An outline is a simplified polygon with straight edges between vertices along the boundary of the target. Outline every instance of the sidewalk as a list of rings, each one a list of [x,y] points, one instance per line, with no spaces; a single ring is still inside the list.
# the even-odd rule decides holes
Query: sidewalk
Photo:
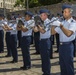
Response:
[[[31,46],[30,48],[31,60],[32,64],[32,68],[31,69],[26,71],[24,69],[24,71],[19,69],[23,64],[22,60],[22,56],[21,49],[18,49],[18,54],[19,62],[14,64],[8,63],[12,60],[11,56],[10,58],[3,57],[6,55],[7,51],[6,50],[6,46],[5,48],[5,52],[1,54],[0,55],[0,75],[42,75],[41,66],[41,62],[40,58],[41,60],[40,55],[32,55],[34,54],[31,54],[35,52],[34,47]],[[60,75],[60,69],[59,62],[58,53],[53,53],[53,57],[54,57],[51,61],[51,66],[52,64],[51,68],[51,71],[52,75]],[[76,75],[76,58],[74,58],[75,71],[75,75]],[[55,52],[56,48],[54,45],[54,50]]]

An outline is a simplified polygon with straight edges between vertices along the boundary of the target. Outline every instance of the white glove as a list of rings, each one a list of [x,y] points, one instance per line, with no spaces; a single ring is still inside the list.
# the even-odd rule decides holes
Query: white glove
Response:
[[[57,20],[58,21],[54,21],[52,24],[52,26],[60,26],[61,22]]]

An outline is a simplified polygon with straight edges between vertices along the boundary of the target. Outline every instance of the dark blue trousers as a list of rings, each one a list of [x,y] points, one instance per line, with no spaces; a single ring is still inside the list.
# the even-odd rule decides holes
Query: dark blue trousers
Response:
[[[18,61],[18,57],[17,48],[17,34],[12,34],[14,35],[10,35],[10,39],[11,51],[13,59],[13,61]]]
[[[27,67],[31,67],[30,52],[29,52],[31,41],[31,36],[23,36],[21,40],[21,47],[22,51],[23,61],[24,65],[22,66]]]
[[[40,53],[39,43],[40,39],[40,32],[34,32],[34,38],[35,48],[37,53]]]
[[[74,70],[73,59],[73,55],[74,47],[72,43],[72,42],[68,43],[65,43],[61,45],[60,46],[59,53],[60,67],[61,71],[61,75],[74,75]]]
[[[50,54],[50,58],[53,58],[53,36],[54,38],[53,34],[50,38],[51,43]]]
[[[4,31],[2,30],[0,30],[0,52],[3,52],[4,50]]]
[[[11,52],[10,41],[10,32],[6,32],[6,37],[5,37],[7,49],[7,55],[10,56],[11,56]]]
[[[56,33],[56,41],[57,47],[57,51],[59,51],[59,46],[60,42],[59,39],[59,35],[60,34]]]
[[[50,49],[51,43],[50,39],[43,39],[41,40],[40,41],[40,51],[42,63],[42,67],[43,75],[50,75],[50,70],[51,66],[50,61]]]
[[[17,35],[18,39],[18,47],[21,47],[21,31],[18,31]]]
[[[33,32],[32,30],[31,42],[32,45],[33,43]]]
[[[76,39],[72,41],[74,46],[74,58],[76,55],[75,54],[76,50]]]

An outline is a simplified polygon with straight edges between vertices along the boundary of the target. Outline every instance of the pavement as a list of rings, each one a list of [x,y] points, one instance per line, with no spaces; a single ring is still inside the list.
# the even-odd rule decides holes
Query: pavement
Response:
[[[31,58],[32,68],[31,69],[24,71],[26,70],[20,70],[20,68],[23,64],[23,63],[22,59],[23,61],[22,56],[21,50],[19,47],[18,52],[18,60],[19,58],[18,63],[12,64],[13,63],[9,63],[12,59],[12,57],[5,57],[6,53],[7,55],[7,49],[5,45],[4,50],[5,50],[4,53],[0,53],[0,75],[42,75],[41,64],[41,59],[40,55],[33,55],[34,51],[35,53],[35,49],[32,44],[30,47],[30,52]],[[53,52],[53,59],[49,60],[51,61],[51,75],[60,75],[60,71],[59,60],[59,55],[60,54],[56,53]],[[75,56],[74,60],[75,74],[76,75],[76,58]],[[56,45],[53,46],[53,51],[55,51],[56,49]]]

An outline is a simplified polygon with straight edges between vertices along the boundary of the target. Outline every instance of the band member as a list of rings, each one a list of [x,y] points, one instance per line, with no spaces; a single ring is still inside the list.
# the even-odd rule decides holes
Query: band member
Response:
[[[31,63],[30,54],[29,50],[30,52],[29,48],[30,49],[31,40],[32,32],[32,28],[30,27],[34,26],[35,23],[33,19],[32,21],[32,16],[33,16],[32,12],[28,11],[26,11],[25,14],[25,20],[24,25],[20,26],[22,27],[18,26],[17,25],[17,29],[22,31],[21,44],[22,53],[23,59],[23,65],[24,66],[20,67],[20,69],[27,70],[31,68]]]
[[[6,29],[6,25],[4,25],[4,30],[6,31],[5,38],[7,49],[7,55],[4,57],[11,57],[12,56],[11,52],[10,41],[10,30],[8,30]],[[9,21],[11,20],[11,15],[8,15],[10,16],[6,16],[8,17],[7,20],[7,25],[9,25]]]
[[[18,62],[18,58],[17,47],[17,31],[16,26],[17,28],[16,18],[14,16],[12,19],[12,22],[9,21],[9,23],[6,27],[6,31],[7,29],[9,31],[10,29],[10,41],[9,39],[10,43],[11,52],[13,59],[10,63],[17,63]]]
[[[63,5],[62,8],[63,12],[63,16],[65,20],[64,20],[61,22],[57,21],[53,22],[53,26],[54,25],[60,26],[55,28],[56,27],[52,27],[52,34],[54,34],[58,33],[60,38],[60,44],[59,51],[59,55],[60,65],[61,75],[74,75],[74,70],[73,57],[74,47],[72,42],[75,38],[76,24],[75,20],[72,18],[71,13],[72,13],[71,6],[69,5]]]
[[[18,41],[18,47],[16,48],[20,48],[21,46],[21,31],[20,29],[17,33]],[[18,18],[16,19],[22,19],[22,17],[19,13],[18,15]]]
[[[51,45],[50,36],[51,36],[50,32],[50,28],[48,24],[50,21],[48,18],[49,10],[45,9],[42,9],[38,12],[40,13],[40,17],[44,23],[43,26],[45,27],[43,27],[39,25],[34,28],[34,30],[35,32],[40,31],[40,52],[42,64],[42,68],[43,74],[41,75],[51,75],[50,72],[51,65],[50,62],[50,49]]]
[[[3,53],[4,51],[4,33],[2,25],[3,25],[3,16],[4,18],[3,14],[0,14],[0,53]]]

